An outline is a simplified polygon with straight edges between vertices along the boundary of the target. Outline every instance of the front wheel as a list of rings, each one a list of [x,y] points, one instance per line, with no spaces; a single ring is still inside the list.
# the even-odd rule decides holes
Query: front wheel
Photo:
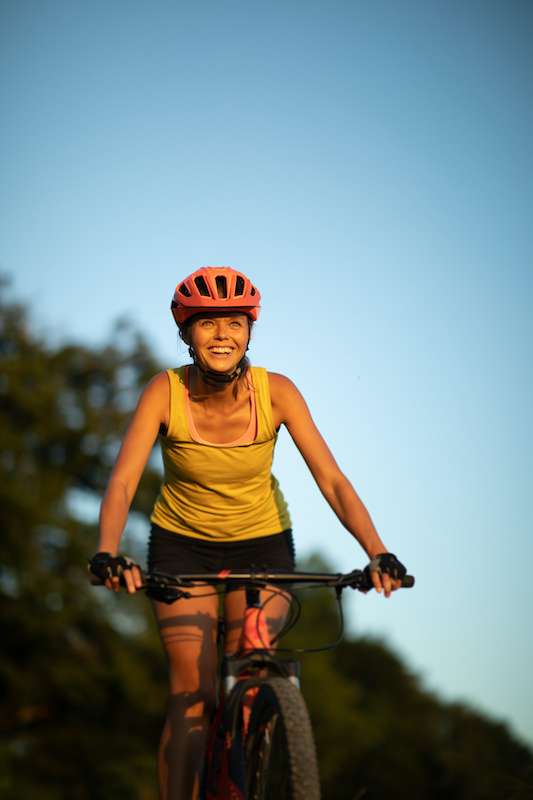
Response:
[[[285,678],[271,677],[261,684],[253,705],[245,746],[247,800],[320,800],[320,790],[315,748],[309,716],[302,696],[298,689]]]

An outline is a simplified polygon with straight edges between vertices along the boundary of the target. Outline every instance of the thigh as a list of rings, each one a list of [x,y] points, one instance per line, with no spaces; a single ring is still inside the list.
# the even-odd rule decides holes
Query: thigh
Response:
[[[191,589],[192,598],[176,600],[172,605],[153,601],[153,605],[161,639],[168,659],[170,685],[171,693],[204,693],[213,691],[215,687],[217,655],[216,640],[219,598],[212,586],[199,586]]]
[[[224,603],[225,635],[224,649],[226,654],[237,652],[242,631],[246,603],[245,590],[239,589],[226,594]],[[282,629],[288,615],[290,604],[290,595],[278,587],[270,586],[261,590],[260,601],[264,610],[270,638],[276,637]]]

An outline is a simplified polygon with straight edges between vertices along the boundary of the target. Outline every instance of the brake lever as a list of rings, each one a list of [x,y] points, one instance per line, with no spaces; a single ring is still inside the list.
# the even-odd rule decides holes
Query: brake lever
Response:
[[[158,583],[153,584],[149,582],[142,587],[146,589],[146,595],[152,599],[167,604],[171,604],[180,599],[188,599],[193,596],[191,593],[178,588]]]
[[[367,592],[373,589],[374,587],[370,577],[364,570],[353,570],[353,571],[341,577],[336,585],[342,589],[350,587],[349,588],[363,592]],[[401,583],[401,588],[412,588],[415,584],[415,577],[411,575],[405,575]]]

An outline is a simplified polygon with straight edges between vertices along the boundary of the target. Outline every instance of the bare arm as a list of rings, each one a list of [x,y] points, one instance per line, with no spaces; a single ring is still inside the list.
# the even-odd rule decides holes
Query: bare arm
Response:
[[[168,379],[165,373],[160,373],[149,383],[143,392],[126,433],[106,490],[100,509],[98,550],[117,555],[120,541],[127,519],[130,506],[142,474],[159,431],[161,424],[168,425],[169,393]]]
[[[321,492],[344,527],[353,535],[370,558],[387,550],[376,529],[366,508],[348,479],[341,471],[330,450],[315,424],[304,399],[294,384],[284,376],[273,373],[269,373],[273,412],[275,425],[284,424],[305,461]],[[390,588],[395,582],[389,583],[389,576],[383,575],[383,587],[387,596],[390,592]],[[374,583],[379,592],[382,586],[378,573],[372,572]]]

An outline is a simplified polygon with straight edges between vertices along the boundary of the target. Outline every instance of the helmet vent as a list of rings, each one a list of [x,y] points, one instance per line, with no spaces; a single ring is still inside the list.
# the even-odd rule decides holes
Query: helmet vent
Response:
[[[226,277],[221,275],[217,275],[215,279],[216,284],[219,298],[227,298],[227,282]]]
[[[191,318],[201,312],[209,312],[211,308],[215,313],[230,309],[230,313],[245,313],[251,321],[257,320],[259,314],[261,294],[258,288],[254,286],[246,275],[230,267],[220,266],[206,266],[198,269],[190,275],[178,281],[174,292],[172,309],[174,320],[178,326],[182,326]]]
[[[244,280],[241,276],[237,276],[236,280],[235,289],[235,296],[242,296],[244,293]]]
[[[195,284],[201,296],[209,297],[210,293],[206,282],[203,276],[198,276],[194,278]]]

